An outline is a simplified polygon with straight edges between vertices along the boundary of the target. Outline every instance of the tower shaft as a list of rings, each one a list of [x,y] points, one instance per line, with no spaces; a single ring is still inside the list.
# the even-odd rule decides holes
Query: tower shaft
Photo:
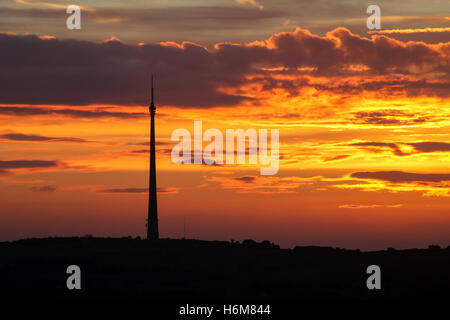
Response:
[[[147,239],[158,239],[159,237],[158,221],[157,204],[157,194],[156,173],[155,150],[155,114],[156,108],[154,102],[153,76],[152,75],[151,103],[149,108],[150,114],[150,163],[149,178],[149,197],[148,208],[147,231]]]

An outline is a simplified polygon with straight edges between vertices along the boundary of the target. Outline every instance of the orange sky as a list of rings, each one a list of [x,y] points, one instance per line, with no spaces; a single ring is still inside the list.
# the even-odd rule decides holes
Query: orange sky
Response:
[[[409,97],[379,99],[365,96],[340,97],[334,94],[316,96],[313,91],[300,97],[288,98],[281,92],[267,96],[267,105],[259,106],[245,105],[232,108],[188,109],[160,106],[157,115],[157,137],[159,142],[157,158],[161,236],[166,237],[181,237],[183,230],[183,217],[187,218],[188,237],[207,239],[270,239],[285,246],[315,244],[371,249],[389,246],[402,247],[422,247],[430,243],[446,244],[450,230],[449,151],[420,152],[420,142],[449,141],[449,99]],[[18,159],[58,161],[57,166],[48,168],[12,169],[0,178],[2,211],[0,227],[3,240],[34,236],[95,234],[101,236],[144,235],[148,158],[146,142],[149,131],[147,118],[131,119],[87,119],[62,116],[33,116],[23,117],[3,115],[0,120],[2,161],[13,161]],[[170,141],[171,132],[178,128],[186,128],[193,134],[193,120],[203,120],[203,130],[216,127],[225,133],[226,128],[278,128],[280,132],[280,170],[276,176],[260,176],[259,166],[241,165],[237,166],[173,165],[170,159],[170,150],[175,143]],[[389,181],[351,177],[352,172],[398,171],[419,174],[446,174],[442,181],[408,181]],[[381,118],[398,120],[396,124],[359,123],[353,119],[358,112],[389,113],[394,114]],[[13,133],[58,138],[62,140],[32,141],[11,140]],[[143,113],[144,107],[96,106],[79,107]],[[83,141],[65,141],[64,137],[75,137]],[[410,123],[419,116],[427,121]],[[52,108],[75,108],[71,106],[52,106]],[[368,145],[374,141],[381,145]]]

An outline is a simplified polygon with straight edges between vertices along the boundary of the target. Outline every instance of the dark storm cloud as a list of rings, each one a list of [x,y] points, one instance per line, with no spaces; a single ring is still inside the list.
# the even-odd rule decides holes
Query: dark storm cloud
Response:
[[[12,133],[8,134],[4,134],[0,135],[0,138],[7,139],[5,140],[20,141],[41,142],[45,141],[54,142],[63,142],[84,143],[89,141],[83,139],[77,138],[64,137],[62,138],[49,137],[38,135],[32,135],[16,133]]]
[[[43,107],[20,107],[0,106],[0,114],[9,115],[22,116],[45,115],[60,115],[69,117],[80,118],[106,118],[110,117],[115,118],[133,118],[145,116],[149,115],[145,113],[135,113],[117,112],[100,110],[90,111],[86,110],[68,109],[55,109]]]
[[[55,104],[83,105],[98,103],[108,103],[126,105],[147,105],[146,94],[149,90],[149,71],[157,74],[156,83],[157,90],[156,103],[189,106],[233,105],[245,98],[215,91],[215,87],[223,76],[234,77],[231,73],[221,75],[222,70],[210,53],[203,48],[192,44],[186,44],[183,49],[158,45],[136,46],[128,46],[115,41],[97,44],[88,42],[71,40],[42,40],[34,36],[19,37],[0,34],[0,70],[0,84],[2,88],[0,95],[0,102],[6,103]],[[95,113],[68,110],[50,113],[63,113],[76,116],[102,116],[101,113]],[[37,111],[28,109],[23,111],[33,113]],[[103,116],[113,114],[107,113]]]
[[[412,182],[435,182],[450,181],[450,174],[438,173],[421,174],[417,173],[412,173],[400,171],[377,171],[373,172],[355,172],[350,175],[354,178],[365,179],[372,179],[385,181],[398,183],[405,182],[407,183]]]
[[[345,75],[347,66],[351,64],[364,65],[369,68],[368,74],[409,74],[411,69],[423,74],[434,72],[449,73],[448,60],[450,44],[432,45],[416,42],[403,43],[384,36],[376,36],[370,39],[360,37],[343,28],[337,28],[323,37],[316,36],[306,30],[298,29],[294,32],[276,34],[263,43],[242,45],[226,43],[217,44],[213,51],[189,42],[180,46],[172,44],[158,45],[129,46],[117,41],[109,41],[104,43],[70,40],[42,39],[35,36],[17,36],[0,34],[0,84],[1,88],[0,103],[54,104],[84,105],[97,103],[125,105],[145,105],[148,101],[149,73],[156,73],[157,104],[190,107],[232,106],[250,98],[223,92],[220,88],[229,87],[238,87],[246,82],[246,76],[255,72],[261,67],[276,67],[283,66],[290,69],[305,67],[315,68],[315,74],[329,76]],[[94,115],[86,112],[86,116]]]

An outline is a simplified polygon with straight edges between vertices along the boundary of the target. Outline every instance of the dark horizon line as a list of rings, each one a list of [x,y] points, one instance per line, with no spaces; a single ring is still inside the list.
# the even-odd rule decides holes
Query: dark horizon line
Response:
[[[14,240],[10,240],[0,241],[0,245],[7,243],[12,243],[29,241],[60,240],[111,240],[142,241],[156,242],[159,241],[181,241],[198,242],[214,244],[223,244],[247,247],[254,247],[270,249],[283,250],[308,249],[312,249],[323,250],[330,249],[338,251],[343,251],[359,253],[367,253],[393,251],[402,252],[400,251],[433,250],[450,250],[450,244],[447,247],[436,244],[431,244],[426,247],[416,248],[418,247],[399,249],[392,247],[387,247],[386,249],[372,250],[368,250],[345,248],[330,246],[314,245],[310,244],[306,245],[298,245],[291,247],[282,247],[269,240],[262,240],[261,242],[251,239],[246,239],[239,241],[232,239],[228,240],[207,240],[192,238],[170,238],[148,239],[146,237],[136,236],[108,237],[94,236],[89,234],[82,236],[51,236],[22,238]]]

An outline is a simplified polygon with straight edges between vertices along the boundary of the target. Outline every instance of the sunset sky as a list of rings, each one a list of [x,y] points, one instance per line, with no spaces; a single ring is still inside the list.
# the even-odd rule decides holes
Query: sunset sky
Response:
[[[206,0],[62,1],[0,0],[0,241],[32,237],[85,235],[106,236],[144,236],[148,202],[149,74],[155,75],[159,226],[161,237],[182,238],[185,218],[188,238],[215,240],[268,239],[284,247],[315,245],[365,249],[426,247],[430,244],[450,245],[450,0],[344,1],[318,0]],[[170,134],[179,127],[193,132],[194,120],[203,120],[203,132],[214,127],[225,134],[226,129],[280,129],[280,171],[274,176],[260,176],[260,165],[222,165],[172,164],[170,154],[174,144]],[[368,31],[366,9],[370,3],[381,6],[381,30]],[[81,5],[81,30],[67,30],[67,4]]]

